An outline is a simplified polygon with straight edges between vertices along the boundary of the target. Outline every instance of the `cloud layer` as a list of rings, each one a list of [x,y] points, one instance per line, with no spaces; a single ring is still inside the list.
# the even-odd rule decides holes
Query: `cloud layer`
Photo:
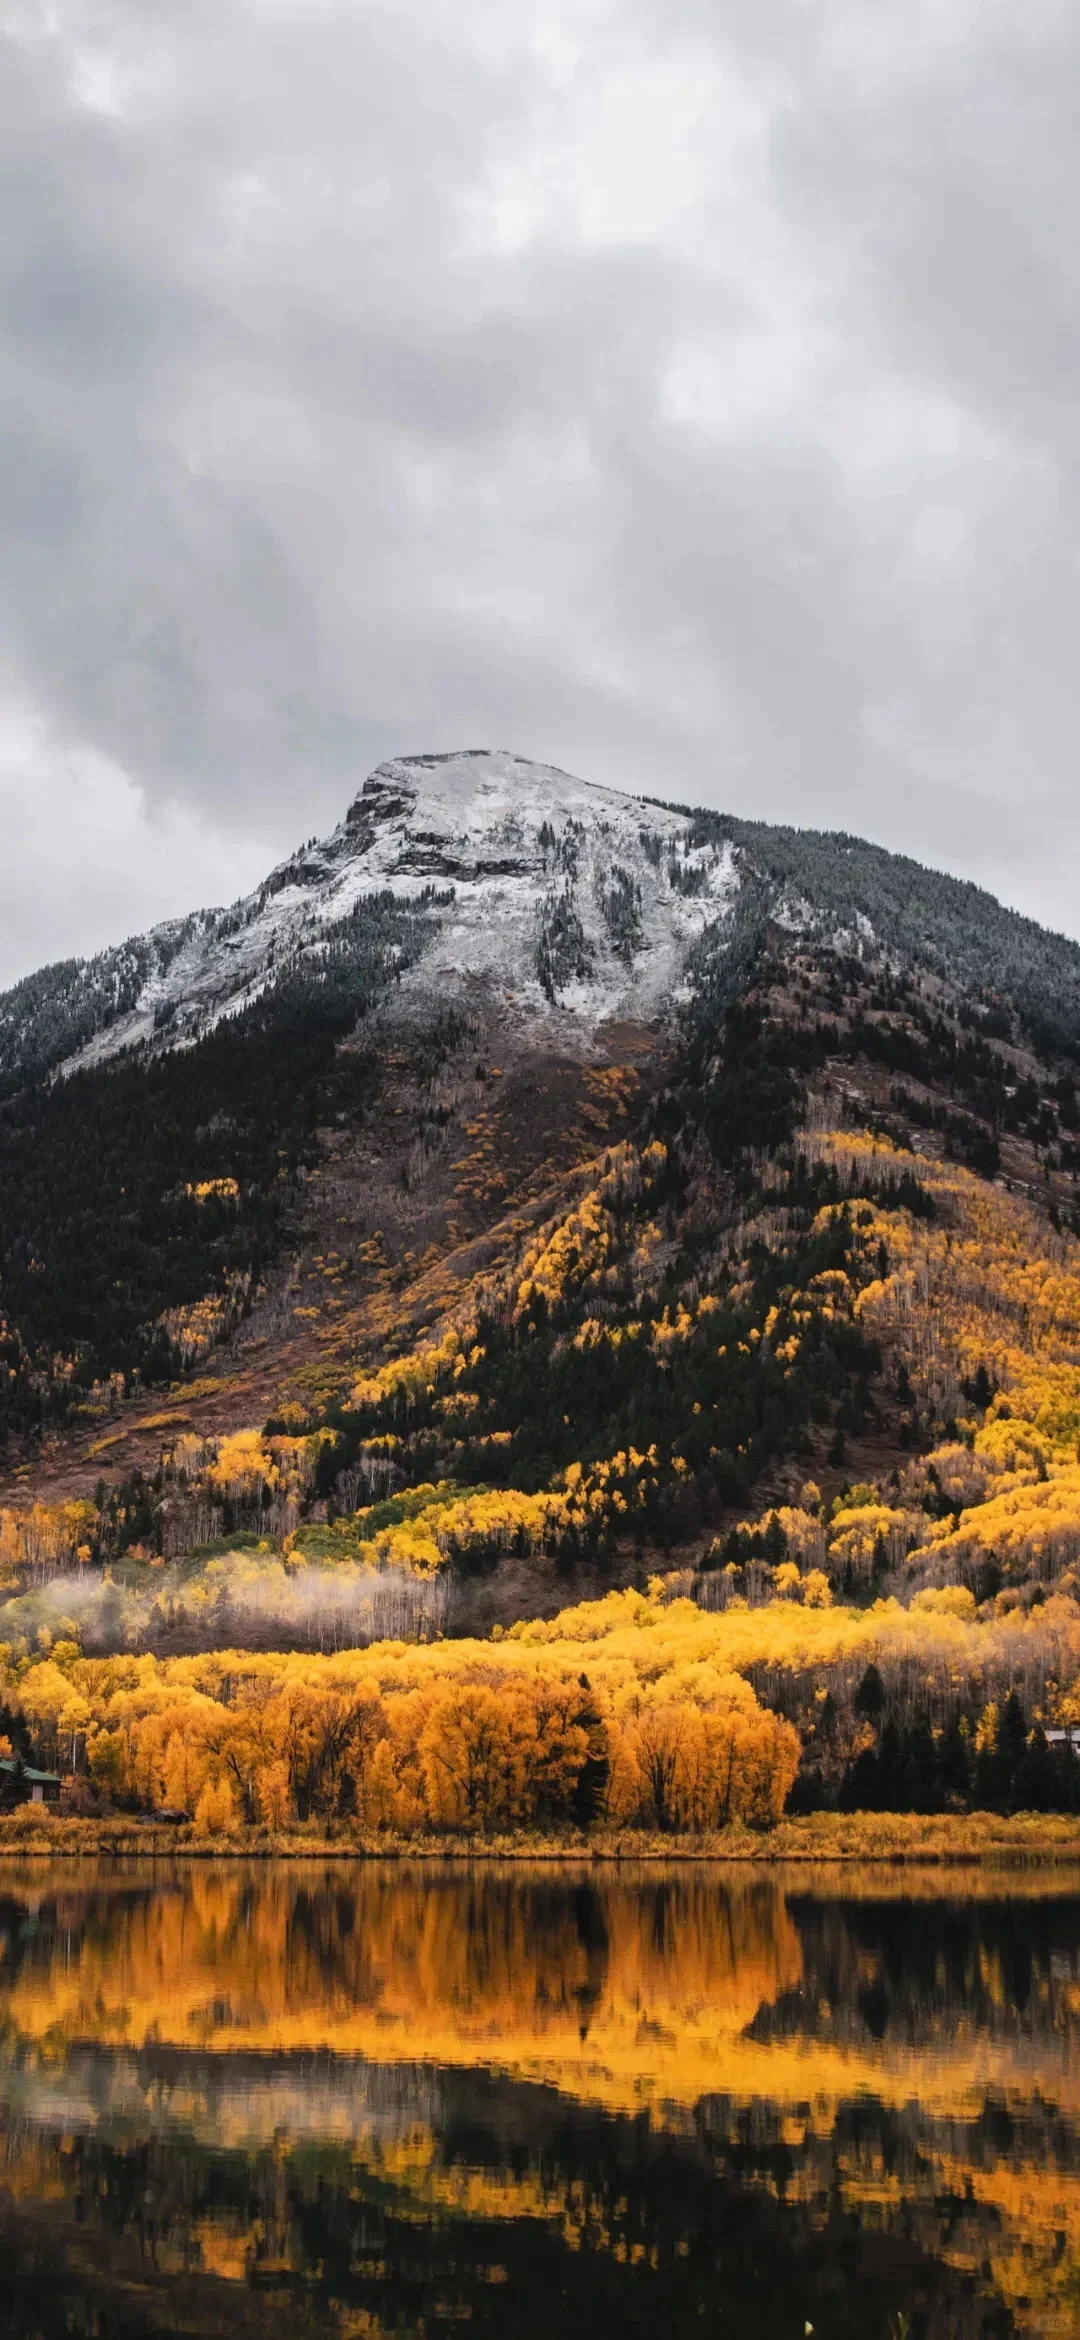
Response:
[[[0,416],[0,979],[247,885],[275,855],[336,819],[364,772],[386,752],[501,743],[602,780],[772,818],[848,827],[974,876],[1051,923],[1080,932],[1072,875],[1080,848],[1077,403],[1080,18],[1066,0],[815,0],[499,0],[0,0]]]

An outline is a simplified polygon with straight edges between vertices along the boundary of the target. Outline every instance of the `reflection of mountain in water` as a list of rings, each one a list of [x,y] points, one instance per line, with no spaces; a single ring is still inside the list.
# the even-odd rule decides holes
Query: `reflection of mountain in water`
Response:
[[[565,2333],[699,2334],[704,2326],[742,2335],[801,2333],[805,2317],[836,2340],[882,2332],[896,2300],[923,2300],[937,2329],[963,2340],[1013,2329],[1007,2315],[989,2321],[980,2288],[942,2249],[943,2230],[983,2261],[994,2246],[998,2220],[958,2197],[898,2223],[860,2218],[830,2177],[828,2141],[810,2139],[795,2151],[770,2107],[705,2104],[683,2134],[567,2102],[558,2092],[482,2074],[444,2073],[429,2100],[437,2128],[419,2114],[425,2081],[405,2069],[315,2076],[298,2128],[280,2129],[257,2149],[199,2143],[185,2123],[174,2132],[151,2116],[197,2104],[203,2122],[237,2104],[214,2059],[194,2056],[190,2073],[146,2050],[126,2072],[123,2112],[82,2130],[22,2123],[8,2140],[5,2233],[10,2265],[29,2270],[25,2328],[47,2336],[96,2326],[70,2323],[74,2299],[107,2316],[108,2331],[426,2332],[465,2320],[478,2332],[548,2340],[556,2321]],[[305,2096],[303,2075],[274,2065],[265,2085],[279,2116]],[[880,2107],[847,2108],[837,2137],[861,2123],[865,2153]],[[336,2125],[347,2105],[358,2123],[350,2139]],[[80,2057],[81,2095],[94,2098],[93,2077]],[[147,2110],[139,2122],[133,2096],[141,2088]]]
[[[805,1881],[705,1871],[407,1870],[179,1865],[174,1872],[7,1872],[0,1914],[0,2247],[19,2274],[6,2329],[34,2333],[433,2333],[464,2319],[478,2332],[548,2340],[553,2333],[800,2335],[807,2319],[821,2340],[881,2340],[900,2309],[924,2339],[993,2340],[1013,2331],[1072,2331],[1080,2289],[1080,2102],[1073,2028],[1080,1961],[1080,1899],[993,1887],[909,1906],[896,1889],[813,1892]]]

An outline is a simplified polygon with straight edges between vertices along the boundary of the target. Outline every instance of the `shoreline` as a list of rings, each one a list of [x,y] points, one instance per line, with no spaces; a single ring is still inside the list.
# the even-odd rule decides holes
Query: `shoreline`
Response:
[[[0,1818],[0,1862],[32,1856],[55,1859],[296,1860],[371,1862],[608,1864],[635,1863],[759,1866],[879,1862],[890,1866],[919,1868],[1080,1866],[1080,1816],[978,1813],[935,1817],[902,1814],[820,1814],[781,1822],[767,1833],[739,1829],[692,1837],[629,1830],[558,1836],[536,1834],[387,1836],[357,1830],[330,1834],[300,1826],[277,1834],[262,1828],[240,1829],[227,1836],[197,1837],[191,1825],[160,1824],[119,1816],[96,1820],[47,1816],[26,1806],[21,1814]]]

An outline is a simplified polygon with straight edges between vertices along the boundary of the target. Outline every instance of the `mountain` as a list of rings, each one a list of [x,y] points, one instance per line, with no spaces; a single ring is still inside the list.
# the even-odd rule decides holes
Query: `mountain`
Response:
[[[380,765],[328,839],[308,842],[247,899],[33,976],[0,999],[0,1735],[130,1809],[155,1800],[196,1813],[198,1830],[366,1814],[369,1828],[513,1825],[768,1826],[789,1809],[1080,1808],[1080,1766],[1063,1734],[1080,1716],[1080,951],[967,886],[853,838],[783,829],[603,790],[513,756],[474,752]],[[116,1714],[137,1681],[140,1718]]]
[[[794,966],[813,967],[834,1014],[833,1053],[889,1070],[877,1104],[888,1105],[901,1075],[917,1081],[907,1108],[978,1169],[996,1165],[1011,1128],[1046,1147],[1063,1122],[1066,1160],[1080,1024],[1080,948],[1003,909],[978,890],[846,837],[779,829],[620,794],[506,753],[477,752],[395,759],[373,772],[330,837],[306,844],[240,903],[169,923],[91,960],[47,968],[0,997],[0,1284],[6,1388],[0,1386],[0,1425],[13,1455],[64,1421],[101,1419],[117,1398],[189,1370],[260,1309],[282,1328],[284,1278],[307,1289],[305,1234],[334,1247],[342,1295],[360,1294],[359,1256],[375,1242],[403,1262],[486,1232],[505,1205],[584,1156],[594,1136],[623,1134],[695,1054],[699,1073],[733,1003],[752,995],[762,964],[784,974],[785,1017],[802,1021]],[[311,1348],[293,1311],[285,1349]],[[907,991],[899,1019],[871,1003]],[[1055,1208],[1072,1209],[1068,1175]]]
[[[132,1049],[150,1057],[192,1044],[269,998],[340,991],[362,1009],[391,976],[403,1016],[420,1025],[450,1001],[497,1013],[516,1028],[589,1049],[598,1025],[623,1018],[654,1019],[690,1002],[702,973],[695,960],[707,935],[723,950],[737,906],[804,938],[884,951],[904,966],[933,972],[984,1000],[996,994],[1011,1004],[1034,1039],[1069,1051],[1080,1045],[1080,947],[1005,909],[978,889],[843,835],[796,831],[633,798],[506,753],[474,752],[394,759],[376,769],[329,838],[310,841],[233,907],[170,921],[93,959],[47,967],[0,996],[0,1096],[44,1076],[94,1067]]]
[[[0,998],[0,1080],[9,1091],[27,1078],[99,1065],[129,1048],[155,1053],[191,1044],[275,991],[355,978],[381,911],[394,938],[386,946],[403,999],[418,1021],[449,997],[486,1002],[527,1028],[560,1027],[589,1046],[595,1025],[615,1016],[657,1016],[681,995],[688,949],[738,891],[731,844],[695,833],[692,819],[507,754],[477,753],[397,759],[373,771],[338,828],[320,843],[313,839],[235,906],[168,923],[92,960],[47,969]]]
[[[60,1572],[78,1551],[97,1622],[101,1566],[126,1568],[134,1634],[223,1635],[202,1574],[224,1537],[232,1631],[266,1637],[342,1632],[390,1613],[409,1632],[551,1610],[565,1592],[680,1567],[710,1599],[722,1581],[761,1589],[783,1563],[842,1592],[963,1586],[981,1600],[1062,1580],[1080,1549],[1062,1457],[1080,1432],[1070,1376],[1080,1373],[1080,951],[962,884],[851,838],[782,829],[618,794],[507,753],[395,759],[375,770],[329,838],[306,844],[246,899],[31,977],[0,999],[0,1551],[17,1603]],[[264,1546],[278,1556],[272,1611],[258,1563],[245,1610],[237,1554]],[[1007,1502],[988,1535],[968,1510]],[[281,1567],[294,1550],[316,1573],[310,1584]]]

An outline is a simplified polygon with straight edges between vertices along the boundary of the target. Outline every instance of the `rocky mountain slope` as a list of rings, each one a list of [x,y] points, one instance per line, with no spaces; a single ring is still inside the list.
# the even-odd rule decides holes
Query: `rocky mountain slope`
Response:
[[[237,904],[166,923],[94,958],[49,966],[0,996],[0,1096],[45,1076],[93,1067],[131,1050],[154,1056],[195,1042],[267,999],[343,988],[361,1006],[390,980],[405,1020],[421,1026],[451,1002],[493,1012],[547,1044],[589,1049],[597,1026],[616,1018],[655,1019],[685,1005],[705,980],[705,960],[738,939],[735,912],[752,925],[768,915],[792,937],[889,953],[898,963],[935,974],[978,997],[1001,995],[1017,1010],[1031,1035],[1054,1047],[1080,1040],[1080,947],[1003,908],[981,891],[846,836],[784,829],[630,797],[507,753],[475,751],[395,759],[373,771],[338,827],[324,841],[311,840]]]
[[[249,901],[32,980],[0,1003],[0,1731],[108,1799],[189,1809],[202,1833],[283,1813],[407,1829],[445,1824],[443,1733],[504,1748],[466,1812],[471,1827],[542,1815],[587,1828],[602,1811],[668,1829],[781,1809],[1080,1809],[1080,1767],[1063,1736],[1080,1712],[1080,952],[967,887],[850,839],[778,830],[608,793],[502,755],[398,761],[373,774],[339,829],[283,865]],[[139,1728],[117,1727],[132,1651],[144,1653]],[[330,1766],[312,1789],[297,1696]],[[294,1732],[290,1781],[275,1760],[279,1728]]]
[[[732,848],[725,840],[695,837],[690,816],[649,805],[508,754],[476,753],[391,760],[371,774],[341,824],[322,842],[312,840],[235,906],[168,923],[90,962],[49,968],[0,999],[0,1078],[86,1068],[136,1047],[153,1053],[188,1045],[286,983],[316,983],[362,934],[365,908],[394,906],[414,918],[409,947],[396,946],[404,1001],[417,1021],[452,997],[485,999],[525,1027],[553,1028],[588,1045],[594,1027],[610,1017],[659,1015],[683,994],[688,950],[709,923],[728,908],[739,886]]]
[[[1026,1255],[1071,1258],[1080,1168],[1080,951],[964,886],[852,840],[779,830],[622,796],[504,754],[395,760],[371,775],[337,831],[291,857],[246,902],[156,931],[94,961],[46,970],[0,1000],[0,1501],[18,1566],[35,1500],[99,1561],[131,1550],[175,1559],[222,1531],[307,1533],[375,1487],[510,1487],[530,1501],[594,1464],[597,1535],[568,1514],[556,1542],[582,1566],[642,1567],[648,1549],[698,1558],[770,1497],[794,1498],[809,1471],[831,1499],[851,1479],[880,1485],[962,1415],[968,1384],[989,1404],[1005,1379],[999,1334],[982,1326],[969,1355],[919,1307],[917,1340],[860,1330],[863,1286],[901,1238],[884,1222],[871,1259],[858,1214],[952,1227],[1013,1210]],[[779,1365],[770,1316],[806,1278],[842,1277],[849,1331],[814,1297],[816,1363]],[[304,1470],[269,1464],[257,1501],[213,1459],[224,1442],[266,1426],[306,1446]],[[520,1529],[515,1603],[551,1603]],[[717,1367],[702,1363],[708,1313],[726,1311]],[[619,1502],[639,1505],[635,1535],[619,1539]]]

